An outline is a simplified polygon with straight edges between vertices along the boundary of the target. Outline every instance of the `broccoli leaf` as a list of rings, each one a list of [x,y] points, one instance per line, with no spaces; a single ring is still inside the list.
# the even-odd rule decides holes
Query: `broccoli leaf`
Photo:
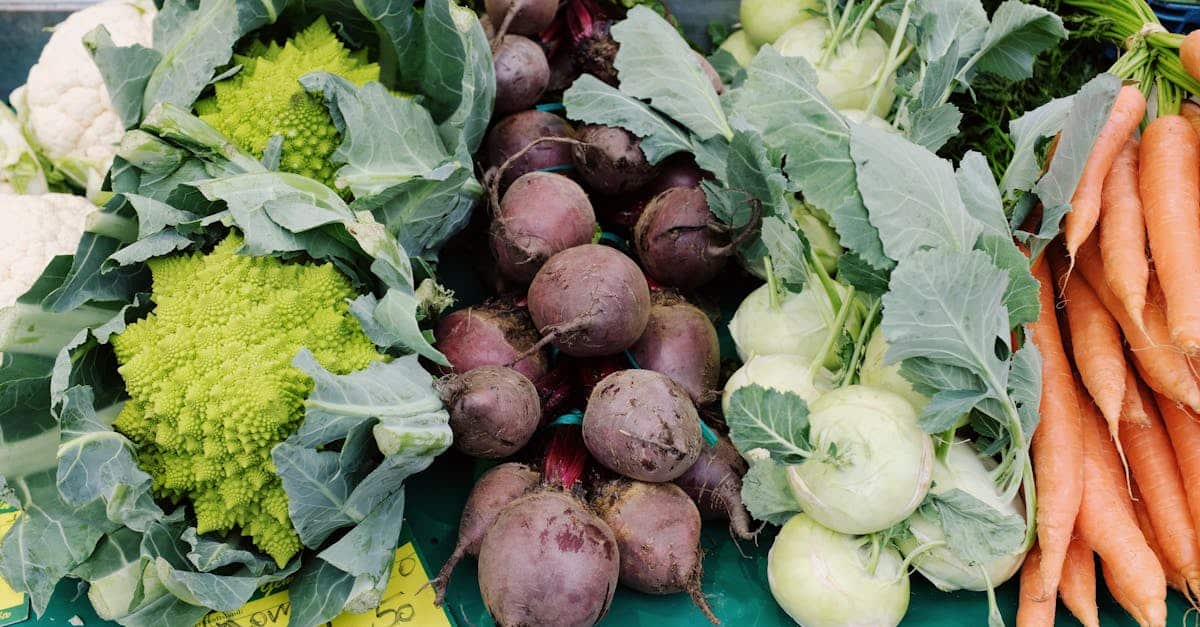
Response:
[[[405,501],[403,489],[380,502],[362,521],[336,542],[319,553],[318,558],[355,577],[367,576],[376,581],[387,579],[399,540]]]
[[[794,496],[786,474],[786,467],[777,463],[768,457],[763,459],[752,459],[747,472],[743,478],[741,494],[742,500],[750,513],[755,519],[777,525],[782,525],[795,514],[801,511],[802,507]]]
[[[91,55],[96,66],[105,82],[110,101],[120,118],[125,129],[134,128],[141,118],[145,89],[152,73],[162,60],[162,55],[159,51],[136,44],[126,47],[117,47],[104,26],[99,26],[83,37],[83,44]]]
[[[730,438],[740,452],[745,454],[755,449],[764,449],[770,454],[771,458],[785,464],[797,464],[803,462],[809,455],[811,451],[808,441],[808,407],[804,400],[794,393],[751,385],[734,391],[730,398],[729,407],[725,417],[730,429]]]
[[[789,180],[799,188],[806,201],[830,214],[842,244],[876,268],[886,269],[893,263],[885,255],[876,229],[869,220],[858,189],[855,167],[850,151],[850,130],[847,123],[819,92],[815,73],[804,59],[784,57],[766,46],[757,55],[748,71],[747,81],[729,96],[731,109],[759,132],[770,149],[786,156],[784,170]]]
[[[691,140],[683,130],[654,111],[643,102],[589,75],[582,75],[562,95],[568,118],[588,123],[622,127],[643,139],[640,146],[649,162],[655,165],[673,154],[692,150]]]
[[[353,587],[355,577],[319,558],[314,558],[307,561],[301,569],[289,590],[290,606],[289,622],[293,621],[299,625],[317,625],[325,623],[342,613]]]
[[[672,26],[654,11],[643,6],[637,6],[628,11],[627,18],[612,27],[612,36],[620,45],[614,63],[619,75],[622,92],[650,102],[652,106],[682,124],[703,141],[717,136],[732,139],[733,131],[725,115],[720,99],[709,78],[701,67],[700,58]]]
[[[356,199],[351,205],[353,211],[369,211],[397,238],[399,243],[410,256],[432,261],[436,260],[436,253],[455,235],[465,228],[475,207],[482,195],[483,188],[476,180],[470,167],[454,169],[445,179],[415,178],[395,185],[372,197]]]
[[[969,564],[984,564],[1001,557],[1015,554],[1021,551],[1025,537],[1026,524],[1019,514],[999,511],[963,490],[952,489],[938,494],[931,494],[925,507],[934,511],[946,536],[947,546],[959,557]]]

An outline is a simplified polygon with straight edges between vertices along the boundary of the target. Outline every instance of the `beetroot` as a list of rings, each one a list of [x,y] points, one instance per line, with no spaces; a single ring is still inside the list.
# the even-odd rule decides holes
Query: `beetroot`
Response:
[[[450,412],[450,425],[454,435],[454,446],[466,454],[477,458],[496,459],[509,456],[520,450],[532,437],[541,421],[542,413],[538,391],[528,378],[514,369],[501,366],[481,366],[461,375],[453,375],[439,383],[439,391]]]
[[[441,318],[434,330],[437,348],[444,354],[453,366],[452,372],[462,374],[481,366],[497,366],[510,365],[532,381],[538,381],[547,372],[548,360],[544,351],[532,350],[539,340],[539,336],[527,311],[509,298],[494,298],[480,305],[458,310]]]
[[[543,342],[552,342],[565,354],[577,357],[585,357],[614,354],[626,349],[640,337],[647,324],[650,306],[649,288],[641,271],[631,259],[613,248],[594,244],[587,244],[558,252],[546,262],[531,283],[528,294],[529,309],[535,325],[544,336]]]
[[[749,540],[755,536],[750,530],[750,519],[741,499],[742,479],[748,469],[747,463],[737,451],[727,436],[721,436],[716,445],[706,446],[696,462],[682,475],[674,480],[695,502],[704,520],[730,520],[730,530],[739,537]]]
[[[494,115],[501,116],[527,109],[536,104],[546,90],[550,77],[550,68],[545,54],[540,45],[527,38],[517,35],[506,35],[493,45],[493,49],[496,83],[496,91]]]
[[[643,593],[661,595],[687,591],[697,606],[712,623],[719,624],[701,590],[702,556],[700,548],[701,518],[695,504],[678,486],[668,483],[655,484],[620,480],[608,483],[601,487],[593,505],[599,516],[609,525],[616,537],[620,556],[620,583]]]
[[[589,74],[610,85],[617,86],[619,81],[614,62],[619,45],[611,36],[612,17],[594,0],[570,0],[567,9],[566,16],[572,42],[572,58],[582,73]]]
[[[581,143],[573,147],[574,162],[577,169],[592,190],[605,194],[621,194],[640,188],[655,176],[657,170],[647,160],[641,148],[641,139],[625,129],[600,125],[587,125],[578,130],[577,138]]]
[[[498,28],[501,35],[509,32],[524,35],[537,35],[549,27],[554,18],[558,8],[558,0],[486,0],[485,5],[487,14],[493,24]]]
[[[473,488],[464,507],[460,522],[457,542],[454,551],[431,584],[437,593],[435,604],[441,605],[451,575],[457,563],[466,555],[478,555],[484,535],[502,509],[537,486],[540,479],[538,474],[525,464],[507,463],[492,468],[480,477]]]
[[[529,110],[513,114],[500,120],[488,133],[485,144],[485,149],[488,166],[496,169],[501,190],[506,188],[519,177],[529,172],[572,165],[572,144],[561,140],[572,140],[575,131],[566,120],[551,113],[535,110]],[[508,160],[527,148],[525,153],[514,159],[504,167]]]
[[[678,295],[668,292],[657,292],[652,297],[652,306],[647,327],[637,342],[631,347],[630,352],[640,367],[665,374],[685,389],[697,406],[709,403],[718,397],[716,392],[720,365],[720,352],[717,332],[707,315]]]
[[[733,251],[732,247],[720,242],[719,226],[707,203],[705,193],[700,188],[682,188],[676,187],[663,192],[649,202],[634,228],[635,246],[640,260],[648,276],[662,284],[683,289],[691,289],[706,283],[718,274]]]
[[[597,226],[593,208],[584,190],[572,180],[559,174],[544,172],[530,172],[517,179],[509,188],[501,202],[490,231],[490,244],[500,272],[506,277],[518,283],[529,283],[550,256],[563,250],[588,243],[592,240]]]
[[[670,481],[680,476],[696,461],[703,447],[699,416],[686,391],[667,376],[650,370],[624,370],[608,376],[596,386],[589,398],[583,421],[583,439],[592,456],[604,466],[625,476],[642,481],[655,482]]]

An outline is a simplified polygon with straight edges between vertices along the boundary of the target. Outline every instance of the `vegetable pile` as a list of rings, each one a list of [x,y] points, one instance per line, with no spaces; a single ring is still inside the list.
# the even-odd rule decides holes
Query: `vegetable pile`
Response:
[[[993,626],[1012,613],[995,591],[1020,573],[1018,625],[1053,625],[1058,596],[1085,626],[1100,623],[1095,556],[1114,599],[1141,625],[1165,625],[1171,586],[1192,603],[1200,591],[1196,466],[1200,284],[1200,104],[1200,36],[1169,35],[1143,1],[743,0],[733,29],[713,25],[710,56],[689,43],[670,8],[655,0],[486,0],[472,10],[450,0],[105,2],[72,15],[55,33],[27,82],[0,111],[0,213],[29,226],[0,237],[0,438],[2,497],[23,513],[0,545],[0,576],[44,613],[60,580],[79,579],[99,616],[125,625],[188,624],[242,607],[268,590],[287,590],[289,624],[321,625],[345,613],[387,612],[399,551],[423,496],[404,492],[408,478],[454,466],[476,469],[450,555],[421,594],[451,612],[477,601],[498,625],[592,625],[652,594],[695,606],[680,621],[732,622],[728,571],[705,578],[713,541],[765,548],[737,574],[775,597],[780,617],[809,627],[901,624],[918,575],[940,591],[977,591]],[[478,601],[449,584],[475,559]],[[1119,47],[1110,73],[1091,71],[1105,64],[1092,37]],[[86,92],[92,109],[64,111]]]

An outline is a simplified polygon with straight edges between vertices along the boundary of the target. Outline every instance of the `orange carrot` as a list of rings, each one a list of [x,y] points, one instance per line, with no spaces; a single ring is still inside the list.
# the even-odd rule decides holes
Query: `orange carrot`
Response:
[[[1064,227],[1065,242],[1072,260],[1077,250],[1092,233],[1099,219],[1103,184],[1115,159],[1146,113],[1146,100],[1138,88],[1131,85],[1123,87],[1119,93],[1107,120],[1092,148],[1071,201],[1071,211],[1066,215]]]
[[[1104,273],[1110,287],[1138,328],[1144,327],[1142,316],[1145,307],[1149,270],[1146,248],[1146,229],[1138,185],[1138,156],[1139,140],[1135,137],[1127,141],[1104,182],[1102,198],[1102,212],[1100,220],[1100,249],[1104,266]]]
[[[1150,248],[1160,284],[1166,297],[1168,321],[1172,340],[1188,353],[1200,353],[1200,283],[1196,279],[1196,271],[1200,264],[1200,138],[1188,122],[1178,115],[1159,117],[1148,125],[1140,147],[1139,184]]]
[[[1180,114],[1190,123],[1195,131],[1200,135],[1200,104],[1190,100],[1184,100],[1181,106],[1181,110]]]
[[[1041,581],[1042,563],[1042,557],[1040,547],[1035,545],[1027,555],[1021,571],[1019,601],[1016,621],[1017,627],[1053,627],[1055,622],[1056,600],[1054,596],[1046,597],[1043,593],[1044,589]]]
[[[1189,511],[1193,522],[1193,526],[1200,525],[1200,418],[1171,400],[1161,395],[1155,395],[1156,404],[1168,432],[1184,484]]]
[[[1125,395],[1123,399],[1121,421],[1145,426],[1150,424],[1150,419],[1142,398],[1138,391],[1137,379],[1133,367],[1127,367],[1126,374]]]
[[[1185,70],[1194,78],[1200,80],[1200,31],[1191,31],[1184,39],[1180,46],[1179,52],[1180,58]]]
[[[1139,527],[1142,531],[1148,545],[1158,558],[1166,576],[1168,586],[1182,593],[1186,593],[1186,584],[1181,573],[1170,568],[1168,563],[1164,558],[1163,553],[1156,536],[1144,501],[1140,497],[1135,484],[1135,497],[1133,504]]]
[[[1041,419],[1032,439],[1032,464],[1038,481],[1037,534],[1044,554],[1042,578],[1043,587],[1038,599],[1054,599],[1066,554],[1080,505],[1084,480],[1082,474],[1083,441],[1077,386],[1065,351],[1057,320],[1053,284],[1044,254],[1033,264],[1032,271],[1040,283],[1041,314],[1032,326],[1032,339],[1042,356],[1042,388],[1040,408]]]
[[[1200,548],[1194,523],[1190,515],[1187,496],[1170,438],[1162,419],[1149,401],[1149,391],[1139,389],[1150,418],[1149,426],[1127,425],[1121,432],[1120,438],[1128,455],[1130,467],[1148,514],[1168,572],[1173,571],[1180,573],[1193,594],[1200,590]]]
[[[1077,266],[1100,300],[1120,324],[1135,360],[1146,383],[1154,390],[1195,409],[1200,409],[1200,388],[1192,377],[1186,357],[1172,345],[1165,317],[1160,309],[1149,304],[1144,312],[1145,328],[1139,328],[1125,312],[1123,307],[1104,281],[1104,273],[1096,238],[1092,238],[1080,248],[1077,258]],[[1156,288],[1153,273],[1150,282],[1151,291]]]
[[[1117,322],[1102,304],[1086,282],[1070,281],[1063,284],[1060,277],[1075,363],[1084,385],[1100,409],[1114,438],[1117,434],[1125,391],[1127,369],[1120,331]]]
[[[1085,627],[1099,627],[1096,588],[1095,558],[1092,550],[1078,538],[1073,538],[1069,546],[1064,564],[1060,588],[1060,594],[1064,604]]]
[[[1080,536],[1103,560],[1110,589],[1118,600],[1140,625],[1163,626],[1166,621],[1166,581],[1164,571],[1139,528],[1127,488],[1120,480],[1121,472],[1119,459],[1101,417],[1090,403],[1081,403],[1083,417],[1084,465],[1084,492],[1077,523]]]

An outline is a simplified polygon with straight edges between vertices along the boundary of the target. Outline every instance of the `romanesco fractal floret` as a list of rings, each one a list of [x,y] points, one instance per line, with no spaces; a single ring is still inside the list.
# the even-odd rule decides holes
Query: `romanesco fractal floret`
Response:
[[[327,72],[341,77],[357,85],[379,80],[380,70],[377,64],[366,62],[366,51],[351,52],[339,41],[323,16],[283,45],[255,43],[247,55],[234,58],[244,68],[232,78],[216,83],[214,97],[196,103],[197,112],[203,120],[227,136],[242,149],[261,158],[272,136],[279,135],[283,137],[280,170],[307,176],[333,187],[335,170],[330,158],[342,140],[320,96],[306,92],[299,82],[300,77],[312,72]]]
[[[288,518],[287,497],[271,460],[270,449],[293,433],[303,419],[303,402],[313,387],[310,378],[290,363],[301,348],[308,348],[325,368],[340,375],[357,371],[382,358],[348,309],[347,300],[356,295],[349,281],[330,264],[284,264],[276,259],[238,256],[242,238],[231,234],[210,253],[152,259],[154,311],[113,338],[113,344],[130,399],[113,426],[137,445],[139,465],[152,476],[158,496],[174,499],[188,498],[194,506],[199,533],[239,529],[282,566],[300,549],[300,541]]]

